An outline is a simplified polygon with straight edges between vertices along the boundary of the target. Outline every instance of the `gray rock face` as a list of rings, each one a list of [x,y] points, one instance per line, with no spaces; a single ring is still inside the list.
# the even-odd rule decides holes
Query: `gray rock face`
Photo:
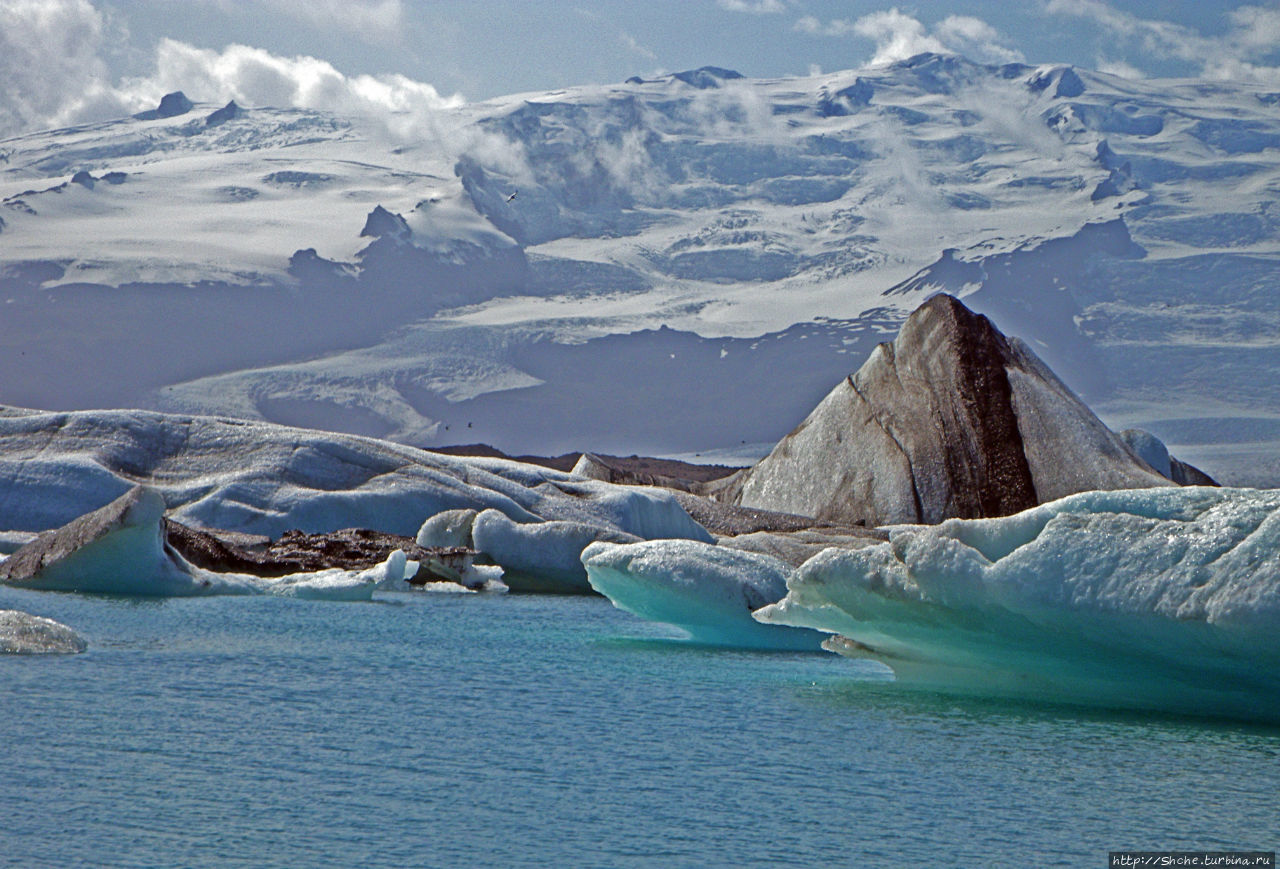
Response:
[[[1120,437],[1108,429],[1020,340],[1006,338],[984,317],[973,313],[953,297],[938,294],[909,316],[895,342],[879,345],[859,371],[842,382],[764,460],[735,478],[718,494],[721,499],[744,506],[811,515],[823,521],[846,524],[936,523],[950,517],[973,518],[1007,515],[1078,491],[1174,485],[1140,458]]]
[[[71,628],[53,620],[14,610],[0,610],[0,654],[67,654],[83,652],[87,647],[87,642]]]

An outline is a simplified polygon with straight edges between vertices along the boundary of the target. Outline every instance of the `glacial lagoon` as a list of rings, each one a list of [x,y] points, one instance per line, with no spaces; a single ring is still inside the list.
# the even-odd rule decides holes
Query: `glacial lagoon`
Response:
[[[441,866],[812,866],[1104,866],[1109,849],[1275,849],[1280,778],[1280,727],[954,697],[897,686],[878,665],[825,653],[735,651],[683,643],[670,628],[636,619],[597,597],[380,593],[371,604],[258,597],[145,600],[0,589],[0,608],[26,610],[73,626],[89,643],[86,653],[69,656],[0,656],[4,821],[0,862],[6,865]]]

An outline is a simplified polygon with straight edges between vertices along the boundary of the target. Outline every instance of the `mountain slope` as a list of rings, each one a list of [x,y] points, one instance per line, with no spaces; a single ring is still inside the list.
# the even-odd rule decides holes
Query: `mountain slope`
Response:
[[[931,292],[948,291],[1030,344],[1113,428],[1146,427],[1225,482],[1280,481],[1280,387],[1267,374],[1279,363],[1280,128],[1275,95],[1255,86],[1191,81],[1132,81],[1063,66],[981,66],[956,57],[924,55],[890,66],[791,79],[753,80],[714,67],[654,80],[523,95],[440,111],[430,126],[310,111],[200,105],[172,117],[135,118],[0,140],[0,335],[9,367],[0,402],[55,408],[121,406],[222,413],[385,436],[423,445],[485,440],[510,451],[699,452],[775,441]]]

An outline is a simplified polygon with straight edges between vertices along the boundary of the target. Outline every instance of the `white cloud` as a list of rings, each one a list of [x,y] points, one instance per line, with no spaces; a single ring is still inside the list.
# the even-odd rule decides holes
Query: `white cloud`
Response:
[[[728,11],[751,14],[778,14],[786,11],[786,7],[782,0],[717,0],[717,5]]]
[[[1021,52],[1004,44],[1001,36],[995,28],[978,18],[968,16],[950,15],[934,27],[934,35],[950,50],[982,63],[1005,63],[1023,61],[1024,57]]]
[[[1129,48],[1145,57],[1188,62],[1198,67],[1199,74],[1208,79],[1252,81],[1280,87],[1280,67],[1276,63],[1277,50],[1280,45],[1280,9],[1257,6],[1241,6],[1225,14],[1230,26],[1225,33],[1208,36],[1182,25],[1157,19],[1145,19],[1112,7],[1102,0],[1048,0],[1045,7],[1048,13],[1090,20],[1095,23],[1113,49]]]
[[[437,109],[460,104],[460,97],[442,98],[433,86],[398,75],[344,75],[327,62],[310,56],[282,57],[251,46],[230,45],[220,51],[200,48],[168,38],[161,40],[157,48],[155,73],[146,79],[131,83],[135,89],[148,88],[162,92],[181,89],[194,100],[221,102],[233,99],[248,106],[296,107],[342,111],[410,112],[420,109]]]
[[[0,0],[0,79],[6,83],[0,94],[0,135],[117,117],[155,106],[164,93],[181,90],[194,100],[222,103],[233,99],[242,105],[316,109],[370,115],[383,119],[389,131],[404,136],[433,135],[440,111],[462,104],[461,97],[443,97],[433,86],[399,75],[345,75],[326,61],[307,56],[283,57],[247,45],[230,45],[218,51],[166,38],[156,47],[154,72],[112,84],[103,55],[110,28],[104,16],[87,0]],[[368,10],[388,9],[399,4],[365,3]]]
[[[1140,69],[1122,60],[1111,59],[1100,55],[1095,64],[1097,71],[1133,80],[1139,80],[1147,77]]]
[[[379,44],[398,42],[405,28],[404,6],[402,0],[150,0],[156,4],[194,3],[217,8],[223,15],[259,21],[264,13],[287,19],[314,30],[340,33],[345,37],[352,37],[366,43]]]
[[[838,37],[857,33],[856,24],[846,19],[835,19],[824,24],[817,18],[813,16],[804,16],[797,20],[793,28],[794,30],[812,35]]]
[[[0,0],[0,120],[0,136],[124,113],[128,105],[110,85],[101,52],[109,28],[103,16],[86,0]]]
[[[810,15],[797,20],[794,29],[808,34],[835,37],[855,35],[871,40],[875,45],[871,65],[880,65],[904,59],[925,52],[960,54],[982,63],[1004,63],[1023,59],[1022,53],[1007,45],[997,30],[983,20],[969,16],[951,15],[939,22],[931,29],[918,19],[895,8],[871,13],[855,20],[834,19],[825,23]]]
[[[657,54],[642,44],[632,35],[624,31],[619,34],[619,43],[629,50],[632,53],[651,61],[657,61]]]
[[[370,41],[395,41],[404,30],[404,18],[401,0],[301,0],[256,0],[256,4],[296,19],[314,28],[324,30],[340,29],[344,33],[354,34]]]
[[[928,35],[924,26],[920,21],[901,12],[896,7],[889,10],[875,12],[858,19],[854,26],[855,32],[874,41],[876,45],[875,53],[871,61],[872,66],[904,59],[925,52],[946,52],[946,48],[938,38]]]

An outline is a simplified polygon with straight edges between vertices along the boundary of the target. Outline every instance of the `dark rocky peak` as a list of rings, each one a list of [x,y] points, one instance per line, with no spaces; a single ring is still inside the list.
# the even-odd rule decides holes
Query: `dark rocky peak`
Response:
[[[217,126],[244,115],[244,111],[232,100],[220,109],[216,110],[207,116],[205,122],[207,127]]]
[[[389,238],[402,241],[407,240],[411,237],[412,232],[404,218],[400,215],[390,212],[379,204],[368,216],[366,223],[360,233],[360,237]]]
[[[838,384],[815,410],[764,459],[726,485],[718,497],[742,506],[801,514],[844,525],[935,523],[951,517],[972,518],[1006,515],[1083,490],[1172,486],[1174,481],[1149,466],[1121,437],[1110,431],[1022,341],[1005,337],[987,317],[974,313],[953,296],[938,294],[911,313],[894,342],[879,345],[857,372]]]
[[[164,95],[156,111],[159,118],[177,117],[192,110],[194,104],[180,90]]]
[[[742,74],[733,70],[711,66],[705,66],[697,69],[680,72],[673,74],[673,79],[699,89],[707,89],[720,88],[725,81],[745,78]]]
[[[136,114],[135,118],[141,120],[151,120],[168,118],[180,116],[190,111],[195,105],[180,90],[163,96],[157,108]]]

